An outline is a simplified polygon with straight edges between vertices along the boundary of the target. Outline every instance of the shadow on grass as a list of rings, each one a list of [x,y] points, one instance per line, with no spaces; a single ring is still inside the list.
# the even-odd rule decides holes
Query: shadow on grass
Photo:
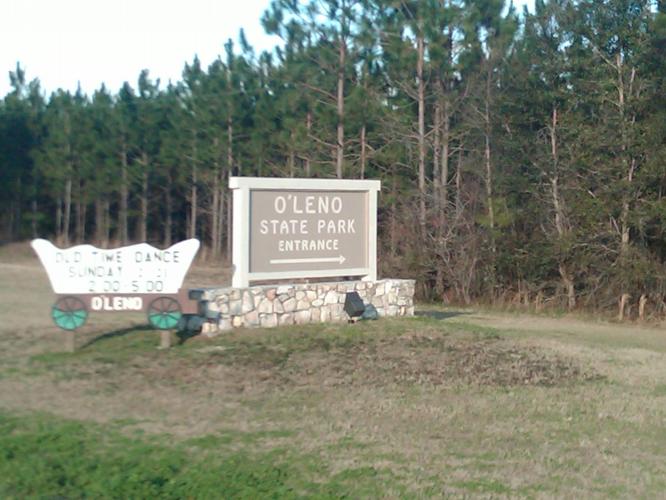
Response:
[[[178,339],[178,345],[182,345],[189,340],[201,336],[201,330],[192,331],[188,330],[182,331],[176,331],[176,336]]]
[[[472,314],[470,312],[464,311],[448,311],[426,310],[420,310],[415,312],[415,316],[419,316],[426,317],[438,320],[443,320],[459,316]]]
[[[139,332],[153,331],[158,332],[152,326],[145,324],[147,325],[137,325],[115,330],[98,335],[81,345],[77,350],[81,350],[92,346],[96,344],[113,338],[122,337]]]

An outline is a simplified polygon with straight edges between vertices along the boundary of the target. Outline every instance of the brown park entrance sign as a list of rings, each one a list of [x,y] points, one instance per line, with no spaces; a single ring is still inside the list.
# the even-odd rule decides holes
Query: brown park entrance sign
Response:
[[[380,188],[380,181],[231,177],[230,184],[234,196],[233,243],[233,287],[247,287],[250,281],[279,279],[351,276],[361,276],[369,280],[376,280],[376,230],[377,194]]]

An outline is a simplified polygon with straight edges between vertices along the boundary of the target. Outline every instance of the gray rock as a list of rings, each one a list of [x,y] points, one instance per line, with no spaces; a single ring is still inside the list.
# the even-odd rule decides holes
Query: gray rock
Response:
[[[258,312],[261,314],[269,314],[274,312],[273,302],[267,298],[263,298],[258,307]]]
[[[296,324],[302,324],[309,323],[311,318],[311,314],[310,310],[302,310],[304,311],[299,311],[295,313],[294,318]]]
[[[252,295],[249,291],[245,291],[242,296],[242,301],[241,314],[245,314],[255,309],[255,304]]]
[[[237,299],[232,299],[229,304],[229,314],[234,315],[238,315],[242,314],[242,303],[239,296],[239,298]]]
[[[330,306],[331,308],[331,320],[336,321],[346,320],[347,319],[347,315],[344,311],[344,306],[341,304],[334,304]]]
[[[324,301],[325,304],[336,304],[338,301],[338,296],[337,292],[333,291],[330,291],[326,293],[326,295]]]
[[[244,318],[244,322],[247,326],[254,327],[259,326],[260,324],[259,318],[259,314],[257,310],[253,310],[245,315]]]
[[[219,333],[219,325],[214,323],[209,323],[207,322],[202,325],[201,331],[201,335],[205,337],[213,337],[218,335]]]
[[[290,313],[286,313],[278,316],[278,319],[279,325],[293,325],[294,323],[294,314]]]
[[[384,306],[384,301],[383,297],[377,296],[376,296],[372,298],[371,302],[375,307],[379,308]]]
[[[221,318],[217,325],[219,331],[226,331],[231,330],[233,326],[232,321],[228,318],[223,318],[222,320]]]
[[[286,312],[292,312],[296,310],[296,302],[295,298],[289,298],[288,300],[283,303],[285,313]]]
[[[262,314],[260,317],[260,323],[261,327],[265,327],[267,328],[274,327],[278,326],[278,319],[277,314],[272,313],[274,314]]]

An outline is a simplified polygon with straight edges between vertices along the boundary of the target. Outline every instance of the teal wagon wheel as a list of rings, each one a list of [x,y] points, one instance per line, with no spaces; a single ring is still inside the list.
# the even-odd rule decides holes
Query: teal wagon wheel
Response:
[[[182,315],[180,304],[173,297],[158,297],[151,302],[148,308],[148,319],[151,325],[155,328],[163,330],[175,328]]]
[[[55,324],[62,329],[71,331],[81,327],[85,324],[88,316],[88,312],[83,301],[77,297],[67,296],[58,299],[52,307],[51,315]]]

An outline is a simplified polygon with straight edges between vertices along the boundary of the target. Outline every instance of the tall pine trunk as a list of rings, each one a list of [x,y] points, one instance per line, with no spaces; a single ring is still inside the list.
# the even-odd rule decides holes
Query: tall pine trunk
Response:
[[[463,209],[462,191],[463,183],[463,159],[464,143],[461,142],[458,146],[458,152],[455,176],[455,198],[456,214],[456,218],[459,218],[462,213]]]
[[[138,238],[139,242],[146,242],[147,240],[148,203],[148,191],[149,187],[148,180],[149,182],[148,173],[148,155],[144,152],[142,155],[142,164],[143,168],[141,184],[140,205],[140,214]]]
[[[165,215],[164,230],[163,243],[165,247],[169,247],[172,243],[173,221],[173,211],[172,188],[172,176],[170,171],[166,175],[167,184],[165,187]]]
[[[345,71],[346,49],[346,41],[341,33],[339,43],[338,66],[337,97],[337,132],[336,155],[336,178],[343,178],[344,146],[344,85]]]
[[[86,208],[86,204],[84,198],[84,189],[83,180],[79,179],[77,190],[77,200],[75,205],[76,213],[75,221],[76,223],[76,234],[75,238],[78,243],[82,243],[85,238],[85,228]]]
[[[491,92],[490,90],[491,84],[490,80],[491,76],[489,71],[487,78],[486,85],[486,92],[484,102],[484,150],[485,182],[487,201],[487,207],[493,254],[495,253],[494,231],[495,227],[495,214],[493,196],[493,170],[492,161],[491,138],[491,125],[490,106]]]
[[[228,195],[226,197],[226,209],[227,221],[226,228],[227,226],[226,237],[226,253],[227,259],[231,259],[232,253],[233,235],[232,233],[233,201],[231,193],[227,191]]]
[[[218,240],[217,255],[221,255],[223,250],[223,246],[224,238],[228,238],[228,231],[225,231],[225,217],[226,203],[225,203],[228,193],[224,186],[222,181],[220,185],[220,190],[218,212],[218,228],[217,232],[219,236]]]
[[[419,204],[418,219],[421,230],[421,235],[424,239],[426,231],[426,192],[425,171],[426,149],[425,124],[425,88],[424,73],[425,51],[425,42],[423,34],[419,33],[417,40],[417,68],[418,90],[418,176]]]
[[[63,245],[68,246],[70,241],[70,220],[71,216],[72,194],[72,182],[71,178],[68,178],[65,183],[64,204],[64,209],[62,229],[61,238]]]
[[[193,139],[192,150],[191,184],[190,189],[190,211],[188,233],[188,238],[196,238],[197,230],[198,196],[198,190],[197,153],[196,143]]]
[[[230,114],[227,121],[227,178],[233,174],[234,170],[234,151],[233,147],[234,135],[233,122]],[[230,192],[228,191],[227,186],[222,186],[222,190],[226,193],[226,212],[227,216],[226,233],[226,239],[227,257],[231,256],[231,243],[232,239],[231,230],[232,204]],[[224,210],[224,203],[220,207],[220,223],[222,226]],[[239,160],[237,175],[241,176],[240,162]],[[222,243],[220,241],[220,249]]]
[[[433,175],[432,173],[433,182],[432,191],[435,210],[438,216],[441,210],[440,195],[440,186],[439,186],[441,159],[441,119],[442,115],[441,106],[441,102],[439,98],[436,98],[433,114],[434,123],[433,128]]]
[[[443,129],[442,134],[441,153],[440,158],[441,164],[440,173],[440,177],[438,181],[440,194],[441,211],[446,212],[448,208],[448,187],[449,167],[450,145],[450,129],[451,121],[449,99],[445,97],[442,110],[442,125]]]
[[[95,240],[96,244],[103,248],[104,232],[105,226],[104,215],[104,199],[99,195],[95,200],[94,204],[95,210]]]
[[[620,122],[621,142],[623,173],[627,186],[622,195],[620,220],[621,236],[621,255],[626,256],[630,243],[630,222],[631,200],[632,196],[631,192],[637,165],[636,158],[631,156],[629,152],[629,128],[635,124],[636,116],[634,115],[629,121],[627,115],[626,100],[633,97],[636,73],[636,69],[632,67],[629,81],[625,84],[624,77],[624,66],[622,54],[618,53],[616,57],[617,82],[618,96],[618,107]],[[625,92],[625,85],[629,86]]]
[[[212,201],[210,209],[210,246],[213,257],[217,257],[219,251],[218,249],[219,233],[219,223],[218,223],[220,199],[220,183],[221,169],[217,154],[218,150],[219,140],[216,136],[213,140],[215,159],[213,163],[214,169],[213,176],[212,197]]]
[[[312,112],[308,110],[306,117],[306,126],[308,141],[309,143],[312,129]],[[306,177],[311,177],[311,161],[310,152],[309,148],[305,158],[305,173]]]
[[[103,242],[103,246],[104,248],[108,247],[111,236],[111,218],[110,201],[106,198],[103,203],[103,209],[104,215],[103,219],[104,223]]]
[[[491,255],[491,260],[489,263],[489,281],[492,288],[491,293],[494,299],[496,280],[496,256],[497,252],[495,230],[496,223],[495,218],[494,195],[494,178],[492,151],[491,145],[492,133],[492,124],[490,110],[492,95],[492,70],[490,58],[487,62],[488,66],[485,85],[483,121],[484,149],[485,181],[489,235]]]
[[[38,237],[37,221],[39,212],[38,207],[38,202],[35,194],[31,202],[32,219],[31,220],[31,228],[32,238],[34,239]]]
[[[361,129],[361,139],[360,137],[361,142],[360,163],[360,178],[363,179],[365,178],[366,167],[367,157],[367,127],[365,122],[364,122]]]
[[[128,205],[129,191],[127,154],[125,141],[122,142],[120,156],[121,164],[120,195],[118,217],[118,238],[122,246],[127,245],[129,241],[128,218]]]
[[[564,203],[560,195],[559,182],[559,157],[557,132],[558,126],[558,111],[556,106],[553,106],[551,116],[551,124],[550,128],[551,142],[551,155],[552,165],[551,190],[554,212],[554,221],[559,240],[563,240],[568,235],[568,228],[565,222],[565,216]],[[567,304],[569,310],[573,310],[576,306],[576,298],[574,281],[564,256],[559,255],[559,260],[558,269],[562,282],[567,294]]]
[[[63,218],[63,212],[62,208],[63,204],[63,199],[59,195],[56,201],[55,224],[56,238],[59,243],[62,243],[62,238],[63,230],[62,226]]]

